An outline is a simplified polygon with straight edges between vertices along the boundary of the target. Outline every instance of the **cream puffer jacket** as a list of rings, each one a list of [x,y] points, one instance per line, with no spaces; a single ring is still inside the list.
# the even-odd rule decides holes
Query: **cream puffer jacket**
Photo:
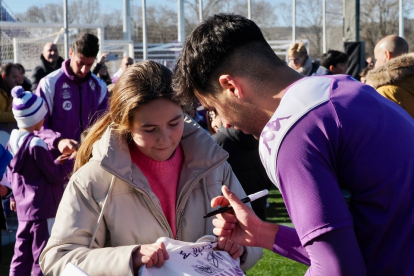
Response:
[[[95,143],[91,160],[72,176],[61,201],[51,236],[40,258],[40,265],[45,275],[60,275],[68,262],[72,262],[90,275],[133,275],[131,253],[141,244],[151,244],[161,237],[175,238],[161,208],[160,202],[150,188],[148,181],[137,166],[132,163],[127,143],[109,128],[100,140]],[[176,224],[179,240],[193,242],[204,235],[213,233],[212,218],[203,219],[204,215],[212,210],[210,203],[211,199],[221,194],[221,186],[226,185],[242,199],[246,195],[227,162],[228,154],[217,145],[210,136],[193,121],[187,117],[185,121],[184,133],[181,142],[184,155],[184,159],[177,192],[176,209]],[[250,268],[263,256],[262,248],[247,247],[247,259],[241,267],[244,271]]]

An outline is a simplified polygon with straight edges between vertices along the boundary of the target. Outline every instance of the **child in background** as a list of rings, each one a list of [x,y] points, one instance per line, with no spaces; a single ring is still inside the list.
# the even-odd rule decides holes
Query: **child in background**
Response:
[[[12,109],[19,128],[12,131],[8,145],[8,149],[13,156],[8,168],[8,177],[11,183],[13,194],[10,204],[11,209],[17,212],[19,223],[16,238],[14,254],[10,268],[10,275],[31,276],[43,275],[38,262],[40,254],[45,246],[50,234],[56,212],[63,193],[63,186],[67,181],[66,177],[73,167],[73,159],[76,153],[71,156],[61,156],[54,161],[44,141],[34,135],[34,131],[38,131],[42,126],[47,109],[43,99],[30,92],[25,92],[20,85],[12,89],[13,102]]]

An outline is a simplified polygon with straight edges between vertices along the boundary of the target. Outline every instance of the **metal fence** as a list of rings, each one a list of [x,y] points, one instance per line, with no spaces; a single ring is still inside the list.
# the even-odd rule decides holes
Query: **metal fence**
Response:
[[[30,71],[35,65],[46,42],[55,41],[62,56],[64,51],[62,34],[63,20],[62,0],[0,0],[0,62],[20,62]],[[115,53],[119,56],[132,56],[137,60],[143,59],[143,17],[141,0],[130,0],[129,10],[130,40],[125,40],[123,1],[97,0],[68,0],[69,9],[69,41],[73,41],[77,34],[83,31],[88,31],[97,35],[101,40],[101,52]],[[179,53],[177,6],[177,0],[158,1],[147,6],[146,13],[148,58],[153,59],[172,67]],[[279,56],[283,58],[289,43],[292,41],[292,0],[251,0],[251,18],[258,24],[266,38]],[[296,0],[296,39],[306,41],[310,53],[313,58],[318,58],[322,53],[323,38],[322,13],[322,0]],[[380,35],[386,35],[398,32],[398,26],[394,21],[399,19],[388,17],[388,27],[380,32],[367,32],[376,28],[376,14],[385,10],[390,14],[395,14],[398,0],[361,0],[361,19],[365,25],[361,27],[361,39],[367,41],[367,51],[371,51]],[[326,8],[326,39],[327,49],[343,50],[342,32],[343,28],[342,6],[343,0],[328,0]],[[248,16],[248,0],[203,0],[202,18],[221,12],[231,12]],[[200,21],[199,0],[187,0],[185,4],[185,33],[187,37]],[[414,0],[405,0],[406,40],[414,39],[411,34],[412,24],[411,16],[414,5]],[[109,67],[111,74],[118,69],[120,61],[113,61]],[[383,6],[375,7],[381,2]]]

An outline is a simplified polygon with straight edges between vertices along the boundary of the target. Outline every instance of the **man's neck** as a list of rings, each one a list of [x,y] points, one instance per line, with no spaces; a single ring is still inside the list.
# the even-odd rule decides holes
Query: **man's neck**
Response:
[[[278,107],[283,96],[290,85],[304,77],[304,76],[297,72],[292,69],[284,67],[279,68],[281,69],[275,72],[275,76],[276,76],[274,80],[266,84],[267,85],[260,89],[267,92],[264,97],[258,98],[261,107],[268,115],[270,120],[273,115],[275,111]]]

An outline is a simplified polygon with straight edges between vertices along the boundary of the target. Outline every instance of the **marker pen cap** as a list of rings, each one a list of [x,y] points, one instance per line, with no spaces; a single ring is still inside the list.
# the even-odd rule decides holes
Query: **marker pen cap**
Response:
[[[270,192],[266,189],[261,191],[260,191],[256,193],[252,194],[248,196],[250,199],[250,201],[253,201],[257,199],[267,195]]]

